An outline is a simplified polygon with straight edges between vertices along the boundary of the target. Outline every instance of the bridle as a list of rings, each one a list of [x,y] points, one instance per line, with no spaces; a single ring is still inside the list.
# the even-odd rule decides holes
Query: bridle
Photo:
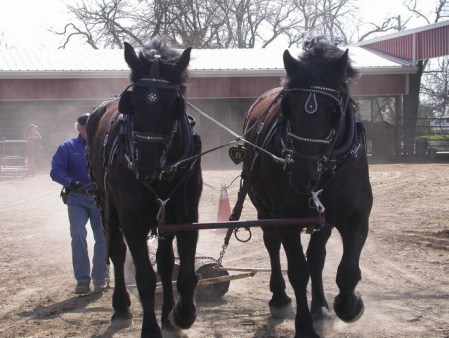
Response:
[[[137,168],[137,164],[139,157],[138,145],[143,143],[148,144],[158,143],[163,145],[164,147],[160,160],[160,165],[162,169],[166,166],[168,153],[173,141],[174,136],[178,130],[180,121],[178,120],[173,121],[169,134],[137,131],[134,128],[134,121],[132,116],[128,114],[123,114],[125,123],[122,126],[121,134],[126,134],[126,148],[125,157],[129,167],[134,173],[137,179],[141,179]],[[156,56],[153,62],[150,70],[149,77],[142,78],[134,82],[125,88],[121,95],[120,101],[126,95],[131,95],[129,89],[133,87],[145,87],[149,88],[148,92],[148,100],[150,104],[156,104],[159,100],[159,94],[158,89],[165,89],[177,91],[177,100],[185,100],[182,94],[180,85],[173,83],[166,79],[160,76],[159,67],[159,56]],[[161,172],[160,179],[162,174]]]
[[[282,115],[279,116],[278,123],[280,127],[282,138],[281,136],[282,152],[283,154],[292,158],[299,158],[303,160],[314,161],[317,163],[317,169],[318,183],[323,173],[328,169],[335,170],[335,162],[332,158],[332,153],[334,150],[336,141],[344,126],[346,113],[350,100],[349,94],[344,96],[337,90],[330,88],[318,86],[312,86],[308,88],[295,88],[285,89],[285,94],[283,100],[293,93],[309,93],[308,97],[304,105],[304,109],[306,113],[311,115],[316,113],[318,109],[317,95],[326,96],[336,103],[334,110],[339,113],[338,121],[334,128],[331,129],[327,137],[323,138],[316,138],[304,137],[293,132],[291,128],[290,121]],[[293,141],[314,144],[320,144],[324,145],[324,152],[317,154],[306,154],[295,149]]]
[[[197,163],[197,159],[190,161],[186,167],[182,167],[177,163],[171,166],[167,166],[167,161],[168,153],[173,142],[174,136],[180,128],[184,131],[183,148],[181,158],[192,156],[197,151],[191,128],[191,124],[186,113],[180,120],[174,120],[169,133],[165,134],[149,132],[135,131],[133,124],[134,120],[132,114],[125,114],[120,111],[121,102],[119,102],[119,112],[123,122],[120,126],[120,130],[119,134],[124,142],[124,157],[126,165],[133,173],[137,180],[141,182],[145,188],[152,192],[156,199],[159,209],[156,217],[158,226],[165,224],[165,215],[166,205],[172,196],[192,172]],[[148,144],[161,143],[164,147],[160,160],[161,171],[158,175],[159,182],[165,178],[168,181],[177,175],[181,177],[176,181],[169,184],[170,188],[163,198],[147,177],[140,177],[137,165],[139,158],[139,149],[138,145],[143,143]],[[181,86],[171,82],[160,76],[159,67],[159,57],[156,58],[151,67],[149,77],[142,78],[134,82],[124,89],[120,97],[120,101],[131,97],[132,92],[127,89],[134,87],[145,87],[149,88],[148,101],[152,104],[156,104],[159,100],[159,96],[158,89],[175,90],[177,95],[176,100],[181,100],[185,105],[185,99],[181,91]],[[154,226],[151,231],[153,235],[157,233],[158,229]],[[115,151],[113,146],[111,152]],[[110,154],[110,158],[115,157]]]

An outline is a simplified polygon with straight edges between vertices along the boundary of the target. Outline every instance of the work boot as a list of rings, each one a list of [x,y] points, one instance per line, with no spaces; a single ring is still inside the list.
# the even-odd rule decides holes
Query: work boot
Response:
[[[103,292],[105,290],[106,286],[106,285],[105,281],[94,281],[94,292]]]
[[[85,294],[90,292],[90,290],[89,283],[85,283],[79,282],[76,286],[74,292],[76,294]]]

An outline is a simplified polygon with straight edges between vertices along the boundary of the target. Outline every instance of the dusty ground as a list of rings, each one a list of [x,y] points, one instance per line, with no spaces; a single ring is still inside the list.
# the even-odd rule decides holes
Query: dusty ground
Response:
[[[448,208],[449,164],[395,164],[391,165],[371,165],[370,170],[375,199],[371,220],[371,229],[361,260],[363,279],[357,289],[363,294],[366,308],[364,316],[355,324],[345,324],[337,319],[324,337],[449,337],[449,237]],[[111,292],[76,297],[73,293],[74,284],[71,267],[68,222],[65,207],[59,199],[59,186],[51,181],[46,173],[30,178],[0,178],[0,337],[68,337],[139,337],[142,316],[139,301],[133,295],[134,326],[121,330],[110,329],[111,305]],[[199,303],[198,318],[193,327],[185,332],[190,337],[291,337],[295,331],[292,318],[282,321],[270,318],[267,303],[269,297],[267,273],[259,272],[254,277],[232,281],[229,290],[219,302]],[[267,255],[261,240],[261,231],[253,230],[253,240],[245,244],[232,240],[223,261],[225,267],[268,267]],[[328,245],[328,258],[325,269],[327,301],[332,302],[337,292],[334,281],[336,268],[341,254],[339,235],[334,233]],[[198,253],[218,258],[225,231],[201,231]],[[216,221],[219,191],[205,187],[201,205],[201,221]],[[230,184],[239,171],[208,171],[204,173],[207,184],[218,187],[221,183]],[[238,184],[234,183],[228,190],[231,207],[235,201]],[[242,219],[254,219],[254,212],[248,200]]]

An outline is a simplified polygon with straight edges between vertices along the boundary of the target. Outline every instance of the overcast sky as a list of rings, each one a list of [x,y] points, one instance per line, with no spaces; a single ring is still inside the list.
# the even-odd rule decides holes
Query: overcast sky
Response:
[[[25,48],[58,48],[62,43],[63,39],[48,31],[50,27],[58,31],[62,30],[65,24],[70,17],[65,6],[70,3],[73,4],[75,0],[0,0],[0,39],[3,47],[6,43],[8,47]],[[372,21],[380,23],[386,17],[396,16],[400,13],[407,13],[402,4],[404,0],[359,0],[359,7],[362,9],[363,21],[367,22]],[[414,25],[409,25],[409,28],[426,25],[421,21]],[[418,0],[418,2],[428,2],[428,0]],[[69,47],[74,45],[70,42]]]

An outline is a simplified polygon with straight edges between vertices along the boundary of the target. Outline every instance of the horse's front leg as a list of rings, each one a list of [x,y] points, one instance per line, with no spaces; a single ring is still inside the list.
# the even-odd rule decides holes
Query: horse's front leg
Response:
[[[161,321],[162,327],[170,327],[170,324],[168,320],[168,317],[174,306],[174,301],[173,284],[172,279],[175,259],[173,251],[173,241],[174,233],[165,233],[158,241],[158,249],[156,254],[156,258],[158,270],[161,279],[163,290],[163,301],[161,317]]]
[[[325,298],[322,274],[325,262],[326,254],[326,244],[332,232],[332,227],[324,227],[321,229],[311,234],[311,236],[306,255],[310,270],[311,278],[312,299],[311,302],[311,313],[313,318],[318,320],[329,319],[333,317],[329,311],[329,307]]]
[[[179,295],[179,297],[173,310],[170,319],[173,325],[183,329],[188,329],[194,322],[197,316],[194,295],[195,290],[198,280],[195,270],[195,259],[198,234],[198,230],[193,231],[181,231],[176,234],[178,251],[180,262],[179,270],[177,280],[177,288]]]
[[[124,272],[124,265],[126,254],[126,246],[124,242],[123,236],[119,228],[118,220],[116,212],[110,206],[110,215],[109,217],[110,221],[108,233],[108,237],[109,255],[112,261],[114,268],[114,275],[115,285],[112,300],[114,311],[114,313],[111,319],[111,325],[114,327],[126,327],[132,325],[132,316],[130,309],[131,302],[125,285]]]
[[[363,315],[364,309],[363,301],[360,294],[355,291],[356,286],[361,279],[361,272],[359,266],[360,255],[366,239],[368,231],[368,217],[361,217],[358,221],[343,227],[338,227],[343,241],[343,255],[337,273],[336,281],[340,291],[334,301],[334,310],[339,318],[346,322],[352,322],[357,320]]]
[[[297,311],[295,319],[295,337],[309,337],[318,338],[319,336],[313,328],[313,321],[308,307],[307,294],[307,286],[310,274],[309,267],[304,254],[300,238],[300,227],[284,227],[283,229],[279,229],[279,232],[284,249],[285,250],[288,262],[288,274],[289,280],[294,290],[296,298]]]
[[[162,336],[160,328],[157,321],[154,309],[155,305],[156,274],[151,264],[148,251],[147,238],[148,232],[141,230],[137,230],[136,228],[123,226],[122,228],[130,251],[133,259],[136,271],[136,282],[139,295],[143,310],[143,321],[141,335],[143,337],[161,338]],[[128,215],[127,219],[129,221],[133,218]],[[135,224],[139,224],[136,220]],[[142,224],[142,230],[144,227]]]
[[[263,239],[270,258],[271,269],[270,280],[270,290],[272,293],[272,297],[269,304],[271,315],[276,318],[286,318],[293,313],[291,302],[291,298],[285,293],[286,286],[281,267],[280,258],[280,252],[281,242],[276,228],[263,227]]]

